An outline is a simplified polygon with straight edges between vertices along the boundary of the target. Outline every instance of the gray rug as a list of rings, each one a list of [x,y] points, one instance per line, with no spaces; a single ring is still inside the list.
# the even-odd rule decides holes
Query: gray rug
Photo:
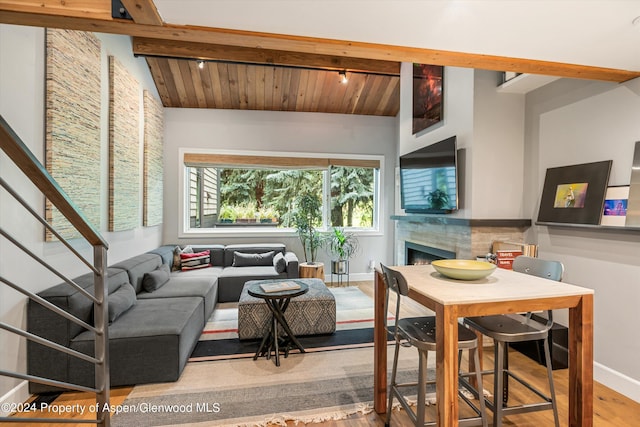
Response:
[[[282,425],[287,421],[316,422],[343,419],[353,414],[371,412],[373,396],[373,348],[363,348],[330,352],[289,355],[278,369],[270,360],[229,360],[189,364],[179,382],[135,387],[120,409],[122,412],[112,418],[112,426],[153,426],[176,425],[227,426],[262,426],[271,423]],[[402,350],[399,376],[405,380],[415,379],[417,375],[416,352]]]

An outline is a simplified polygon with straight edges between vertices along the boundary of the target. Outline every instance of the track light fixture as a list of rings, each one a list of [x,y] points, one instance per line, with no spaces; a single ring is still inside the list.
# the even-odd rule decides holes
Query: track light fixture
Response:
[[[197,60],[198,66],[201,70],[202,69],[204,68],[205,62],[203,60],[199,60],[198,62]]]
[[[349,81],[348,80],[346,73],[346,70],[342,70],[344,71],[339,71],[339,78],[340,76],[339,82],[343,84],[345,84]]]

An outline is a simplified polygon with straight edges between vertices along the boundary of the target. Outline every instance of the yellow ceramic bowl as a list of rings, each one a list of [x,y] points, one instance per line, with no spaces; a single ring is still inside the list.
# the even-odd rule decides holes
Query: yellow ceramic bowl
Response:
[[[471,260],[453,259],[447,259],[443,260],[436,260],[431,263],[437,272],[447,277],[460,280],[476,280],[484,278],[491,274],[495,269],[497,265],[487,262]]]

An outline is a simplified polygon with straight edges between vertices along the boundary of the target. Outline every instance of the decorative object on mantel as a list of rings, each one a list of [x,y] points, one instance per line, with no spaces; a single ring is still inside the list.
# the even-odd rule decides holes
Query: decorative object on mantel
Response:
[[[143,96],[144,120],[144,140],[143,209],[143,226],[151,226],[161,224],[163,219],[163,108],[162,103],[158,100],[148,91],[144,89]]]
[[[125,67],[114,56],[109,56],[109,208],[109,231],[120,231],[133,229],[140,225],[139,211],[140,195],[139,151],[140,147],[139,134],[139,100],[140,96],[138,83]]]
[[[629,192],[629,186],[611,186],[607,188],[604,205],[602,213],[601,225],[614,226],[625,226]]]
[[[640,141],[635,143],[635,148],[632,166],[628,202],[628,206],[625,225],[628,227],[631,226],[640,227]]]
[[[413,64],[413,120],[412,133],[415,134],[436,124],[443,120],[444,81],[444,66],[421,64]]]
[[[46,166],[48,171],[91,224],[96,228],[100,228],[102,211],[100,200],[101,185],[100,170],[101,155],[100,122],[101,98],[100,94],[101,80],[101,42],[93,33],[68,30],[46,29],[46,95],[45,103],[46,125]],[[47,199],[45,216],[50,225],[65,239],[80,237],[78,233],[57,209]],[[51,241],[57,239],[47,231],[45,239]]]
[[[547,168],[538,217],[538,222],[592,224],[599,225],[612,161],[604,161],[553,168]]]

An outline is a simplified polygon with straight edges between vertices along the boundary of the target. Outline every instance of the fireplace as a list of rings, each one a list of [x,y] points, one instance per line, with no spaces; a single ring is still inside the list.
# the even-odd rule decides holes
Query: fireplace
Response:
[[[442,259],[456,259],[456,253],[451,251],[441,249],[405,241],[405,264],[409,265],[430,264],[432,261]]]

